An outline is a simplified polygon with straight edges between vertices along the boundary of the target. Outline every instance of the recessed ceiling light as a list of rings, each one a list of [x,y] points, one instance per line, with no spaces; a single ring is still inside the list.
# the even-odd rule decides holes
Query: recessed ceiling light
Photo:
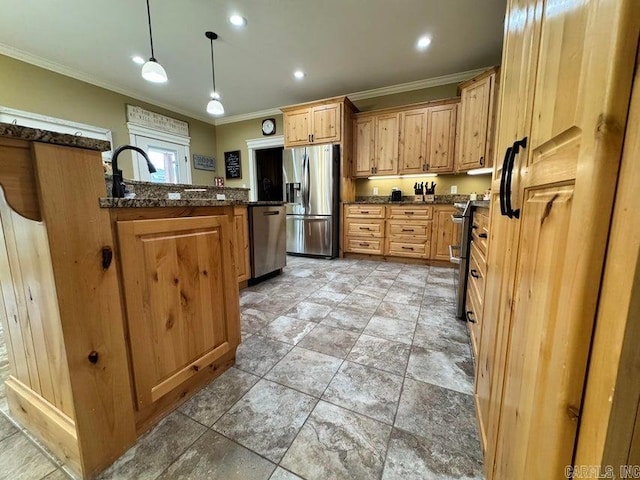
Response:
[[[234,14],[229,17],[229,22],[233,25],[239,27],[246,26],[247,22],[246,18],[238,14]]]
[[[132,57],[132,61],[137,64],[140,65],[144,64],[146,61],[145,59],[140,56],[136,55]]]
[[[294,73],[294,77],[297,79],[301,79],[305,77],[305,73],[304,72],[300,70],[296,70]]]
[[[419,50],[424,50],[430,46],[431,42],[431,37],[426,35],[419,38],[416,44],[416,48]]]

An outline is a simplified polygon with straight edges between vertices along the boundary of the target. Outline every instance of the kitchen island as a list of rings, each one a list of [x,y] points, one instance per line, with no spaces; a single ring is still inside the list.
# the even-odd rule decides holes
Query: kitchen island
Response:
[[[0,129],[0,220],[0,283],[3,303],[0,311],[9,355],[10,375],[5,384],[11,416],[41,441],[80,478],[92,478],[109,465],[133,444],[137,437],[233,364],[240,339],[236,238],[236,210],[244,208],[242,200],[183,199],[181,205],[170,205],[159,199],[107,199],[100,151],[111,149],[106,142],[13,126]]]

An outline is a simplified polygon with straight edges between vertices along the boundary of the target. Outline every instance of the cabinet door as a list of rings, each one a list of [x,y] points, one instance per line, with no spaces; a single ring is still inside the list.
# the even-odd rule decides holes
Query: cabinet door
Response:
[[[311,114],[311,108],[303,108],[298,110],[286,112],[283,113],[284,125],[285,147],[300,145],[305,145],[311,143],[311,138],[310,136],[312,132],[311,123],[312,119]]]
[[[399,173],[421,173],[427,170],[426,160],[427,156],[426,152],[427,148],[427,109],[421,108],[400,113],[399,167]]]
[[[459,233],[459,229],[458,225],[453,223],[451,216],[457,211],[453,208],[448,208],[438,207],[435,212],[435,221],[436,229],[432,237],[431,248],[431,254],[430,258],[433,259],[448,261],[450,259],[449,254],[449,245],[460,245]]]
[[[458,162],[457,170],[462,171],[482,167],[485,163],[489,115],[489,108],[493,76],[488,76],[463,89],[461,93],[461,109]]]
[[[453,173],[454,169],[454,160],[456,131],[458,104],[445,105],[428,108],[426,112],[427,121],[426,152],[426,167],[425,171],[436,173]]]
[[[312,117],[312,143],[322,143],[339,142],[341,137],[341,104],[337,103],[336,104],[320,105],[313,108],[311,113]]]
[[[354,152],[353,177],[366,177],[373,174],[375,150],[375,139],[374,135],[375,123],[375,116],[357,118],[354,122]]]
[[[514,207],[520,209],[520,235],[517,242],[516,273],[512,301],[511,327],[495,466],[493,478],[564,478],[566,465],[571,465],[580,418],[586,371],[624,131],[637,42],[619,42],[632,21],[627,8],[632,2],[599,2],[573,3],[570,9],[553,8],[552,2],[543,2],[539,16],[541,36],[537,62],[530,134],[526,146],[515,157],[514,177],[522,180],[513,190]]]
[[[248,280],[250,276],[249,241],[248,222],[247,207],[234,207],[234,224],[235,228],[234,247],[234,253],[238,282],[242,282]]]
[[[128,324],[132,366],[138,407],[148,406],[182,384],[227,353],[235,349],[239,342],[239,308],[237,276],[231,257],[232,226],[227,216],[209,216],[127,221],[116,222],[121,253],[121,265]]]
[[[395,112],[394,114],[380,115],[376,117],[375,146],[376,150],[375,161],[375,174],[380,175],[385,175],[396,174],[398,170],[398,131],[399,115]]]

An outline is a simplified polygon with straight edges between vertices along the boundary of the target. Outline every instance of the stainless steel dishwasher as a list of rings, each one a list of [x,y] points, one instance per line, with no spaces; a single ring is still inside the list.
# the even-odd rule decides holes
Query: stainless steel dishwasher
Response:
[[[286,264],[286,236],[285,209],[284,205],[264,205],[259,204],[249,204],[250,244],[251,270],[251,278],[255,279],[276,271],[280,271]]]

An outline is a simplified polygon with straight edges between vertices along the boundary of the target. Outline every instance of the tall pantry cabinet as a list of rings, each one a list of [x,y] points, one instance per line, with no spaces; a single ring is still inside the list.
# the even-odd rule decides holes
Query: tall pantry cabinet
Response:
[[[491,223],[484,312],[476,382],[476,401],[485,456],[486,479],[565,478],[565,469],[572,464],[579,431],[588,360],[624,133],[638,40],[638,2],[631,0],[587,2],[577,1],[509,0],[506,18],[494,173],[492,184]]]

